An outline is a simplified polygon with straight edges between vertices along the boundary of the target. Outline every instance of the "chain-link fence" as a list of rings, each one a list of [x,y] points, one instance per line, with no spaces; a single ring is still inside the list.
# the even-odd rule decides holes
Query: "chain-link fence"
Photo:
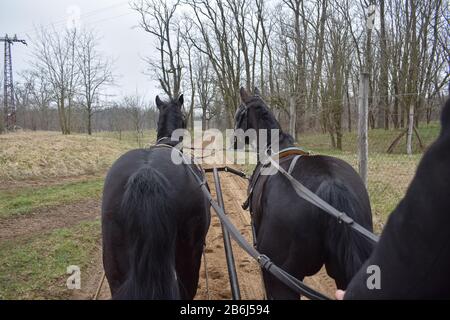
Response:
[[[412,155],[407,155],[407,125],[406,120],[402,128],[392,126],[388,129],[380,128],[369,128],[368,135],[369,154],[368,161],[368,181],[367,185],[372,207],[375,228],[377,232],[381,231],[389,215],[395,208],[405,194],[409,184],[414,176],[417,166],[423,154],[438,136],[440,130],[439,115],[442,104],[433,105],[433,112],[426,117],[422,115],[421,121],[416,121],[412,138]],[[358,134],[355,120],[353,127],[346,126],[342,131],[342,148],[338,149],[333,144],[331,134],[327,132],[307,132],[297,135],[297,144],[310,151],[314,154],[324,154],[338,157],[350,163],[358,171]]]

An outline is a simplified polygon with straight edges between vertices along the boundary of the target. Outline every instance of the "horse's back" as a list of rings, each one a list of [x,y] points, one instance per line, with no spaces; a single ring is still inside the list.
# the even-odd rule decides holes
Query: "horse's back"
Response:
[[[181,198],[184,206],[187,207],[193,205],[203,198],[200,188],[193,190],[197,184],[191,172],[186,168],[184,164],[174,164],[171,159],[172,149],[163,147],[152,149],[137,149],[129,151],[116,160],[108,172],[105,180],[103,198],[102,211],[105,216],[112,211],[116,211],[121,204],[122,196],[129,178],[140,169],[146,167],[151,167],[156,170],[167,179],[170,185],[170,193],[173,198]],[[186,191],[189,191],[189,197],[186,197]]]
[[[356,219],[364,225],[371,225],[371,214],[370,203],[366,188],[358,174],[351,165],[340,159],[334,157],[318,155],[319,156],[302,156],[297,162],[291,174],[296,179],[313,192],[316,193],[326,185],[335,186],[342,189],[341,192],[345,192],[357,198],[360,207]],[[277,219],[285,219],[292,223],[302,225],[301,220],[305,219],[309,220],[313,219],[319,221],[323,217],[328,217],[325,213],[318,216],[317,212],[313,212],[316,207],[300,197],[297,194],[287,179],[280,173],[276,173],[275,175],[268,177],[264,186],[260,186],[260,192],[264,192],[264,205],[261,205],[261,210],[270,211],[277,215]],[[280,164],[287,171],[293,158],[291,157],[286,160],[282,159]],[[266,210],[272,208],[275,210]]]
[[[124,281],[129,269],[129,262],[131,253],[130,234],[127,230],[126,223],[128,212],[121,212],[125,194],[128,187],[127,183],[133,180],[133,177],[150,168],[165,180],[165,198],[159,200],[165,202],[170,209],[171,218],[177,234],[166,236],[177,238],[178,246],[185,251],[192,250],[197,247],[202,248],[204,239],[209,225],[209,206],[206,198],[203,194],[191,172],[182,164],[174,164],[171,160],[172,148],[159,148],[131,150],[117,159],[108,172],[105,181],[103,193],[102,212],[103,256],[105,270],[113,293]],[[180,244],[180,238],[186,243]],[[192,259],[188,257],[179,261]],[[149,211],[147,214],[157,214]]]
[[[254,190],[255,195],[252,203],[255,209],[255,223],[257,228],[259,248],[269,255],[276,262],[296,273],[301,277],[312,275],[318,272],[322,265],[331,259],[330,255],[345,254],[341,251],[350,240],[345,227],[319,208],[300,197],[286,178],[280,172],[268,177],[264,183],[260,183]],[[356,221],[371,230],[372,226],[371,212],[369,198],[364,185],[356,171],[346,162],[337,158],[326,156],[302,156],[297,162],[290,175],[337,209],[345,212]],[[280,165],[287,171],[293,157],[280,160]],[[336,274],[341,272],[329,271]]]

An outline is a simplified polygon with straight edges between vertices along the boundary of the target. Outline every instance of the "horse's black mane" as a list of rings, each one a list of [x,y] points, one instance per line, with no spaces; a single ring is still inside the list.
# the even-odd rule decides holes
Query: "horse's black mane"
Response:
[[[265,102],[260,96],[256,95],[249,98],[245,103],[248,108],[254,108],[258,113],[258,117],[263,124],[264,122],[264,128],[269,129],[276,129],[280,130],[279,136],[280,138],[280,145],[293,145],[295,141],[293,137],[289,134],[283,131],[279,123],[276,119],[274,115]]]

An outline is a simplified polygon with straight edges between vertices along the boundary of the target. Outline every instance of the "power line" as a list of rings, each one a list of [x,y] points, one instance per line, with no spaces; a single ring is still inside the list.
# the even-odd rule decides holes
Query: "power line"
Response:
[[[119,18],[125,16],[133,14],[135,12],[128,12],[123,14],[101,19],[87,23],[84,23],[85,26],[90,26],[103,22],[108,21]],[[60,26],[60,27],[52,29],[49,33],[48,31],[47,34],[53,35],[58,33],[58,29],[64,26]],[[46,28],[42,29],[37,29],[32,33],[31,34],[35,34],[36,35],[40,32],[49,30],[50,28],[44,29]],[[29,33],[25,35],[30,38],[31,38]]]
[[[50,29],[57,29],[63,27],[67,22],[67,17],[64,19],[58,20],[45,25],[39,27],[39,28],[35,26],[33,29],[29,29],[20,33],[24,34],[31,35],[36,35],[40,30],[47,31]],[[121,2],[108,6],[100,8],[84,13],[80,15],[80,20],[82,19],[91,18],[106,11],[128,4],[128,1],[121,1]],[[104,19],[105,20],[111,19],[119,17],[118,15],[113,17]],[[126,15],[127,14],[122,14],[119,16]],[[93,23],[85,23],[89,25]],[[93,22],[97,23],[98,21]],[[104,20],[99,20],[102,21]]]

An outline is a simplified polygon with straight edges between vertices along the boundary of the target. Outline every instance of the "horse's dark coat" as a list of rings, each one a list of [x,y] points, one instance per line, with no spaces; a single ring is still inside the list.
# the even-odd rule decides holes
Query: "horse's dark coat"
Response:
[[[440,136],[429,148],[424,155],[405,196],[390,216],[381,236],[378,244],[373,253],[351,282],[345,295],[345,299],[450,299],[450,125],[450,100],[448,100],[442,114],[441,121],[442,127]],[[366,283],[369,276],[366,271],[368,265],[376,265],[380,267],[380,282],[381,288],[369,290]]]
[[[102,209],[103,262],[113,299],[193,299],[197,291],[200,264],[203,247],[210,220],[209,204],[195,179],[184,165],[174,165],[171,160],[172,148],[162,147],[155,147],[148,149],[131,150],[119,158],[110,169],[105,180]],[[165,104],[157,98],[157,104],[160,111],[158,126],[158,138],[169,137],[172,131],[184,126],[181,110],[182,100]],[[167,138],[165,143],[171,143]]]
[[[298,196],[286,178],[278,173],[256,183],[251,203],[257,236],[258,249],[286,271],[301,280],[318,272],[325,263],[329,275],[334,278],[339,288],[345,288],[353,276],[369,256],[373,247],[372,243]],[[350,165],[339,159],[326,156],[303,156],[298,161],[291,175],[337,209],[343,211],[367,229],[372,230],[371,210],[367,192],[359,176]],[[245,116],[242,108],[236,113],[237,128],[272,129],[282,129],[260,96],[250,96],[241,92],[242,99],[247,108]],[[298,295],[266,272],[263,273],[268,299],[298,299]],[[293,138],[281,131],[280,136],[280,149],[293,146]],[[293,157],[281,159],[280,164],[286,171]],[[268,144],[273,142],[268,138]]]

